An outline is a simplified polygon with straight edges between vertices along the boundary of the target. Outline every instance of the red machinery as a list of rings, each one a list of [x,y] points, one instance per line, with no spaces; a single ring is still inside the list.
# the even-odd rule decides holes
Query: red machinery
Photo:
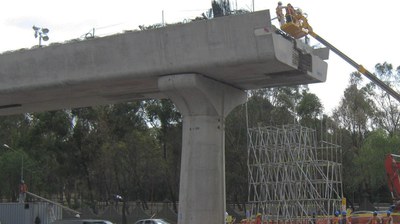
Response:
[[[400,158],[400,156],[398,155],[392,154],[388,154],[385,159],[385,167],[387,176],[388,186],[395,204],[396,208],[396,210],[400,210],[399,208],[400,196],[400,162],[396,161],[395,157],[396,158]]]

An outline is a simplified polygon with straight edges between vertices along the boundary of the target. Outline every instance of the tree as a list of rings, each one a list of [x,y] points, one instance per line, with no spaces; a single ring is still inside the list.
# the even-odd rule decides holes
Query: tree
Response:
[[[374,91],[371,94],[377,107],[376,120],[378,126],[382,128],[388,132],[392,135],[399,134],[400,128],[400,102],[399,102],[388,94],[387,92],[378,87],[374,83],[370,83]],[[375,67],[375,70],[379,79],[381,79],[385,84],[398,91],[399,91],[400,84],[398,84],[400,80],[400,75],[399,68],[397,69],[397,73],[393,71],[393,66],[385,62],[382,64],[378,63]]]
[[[263,125],[277,125],[284,124],[293,123],[297,122],[296,117],[296,111],[295,113],[296,106],[302,97],[301,91],[306,91],[308,89],[307,86],[293,86],[289,87],[280,87],[264,89],[254,90],[249,91],[250,98],[248,104],[249,111],[251,115],[249,119],[249,126],[254,127],[260,125],[264,123]],[[252,107],[254,102],[254,108]]]
[[[180,170],[181,146],[182,139],[181,135],[182,129],[182,122],[181,115],[170,99],[163,99],[161,100],[150,100],[145,103],[145,108],[148,119],[153,128],[157,132],[155,132],[160,145],[163,151],[163,157],[166,163],[165,172],[165,185],[167,186],[170,197],[173,203],[174,209],[177,213],[177,208],[176,201],[178,200],[179,184]]]
[[[368,194],[368,189],[358,184],[357,186],[351,184],[355,176],[360,175],[359,170],[355,169],[354,164],[354,160],[360,156],[360,151],[364,140],[366,136],[371,130],[373,126],[372,119],[375,112],[375,106],[373,101],[368,96],[370,95],[371,89],[369,85],[362,87],[362,79],[358,71],[351,74],[349,86],[345,89],[343,97],[338,108],[333,111],[333,119],[337,121],[342,130],[343,139],[351,140],[345,145],[343,145],[343,171],[344,189],[345,195],[353,195],[354,192],[358,192],[359,195]]]
[[[353,146],[356,148],[360,148],[365,135],[368,131],[369,125],[371,125],[371,118],[373,117],[374,113],[375,106],[374,102],[370,99],[368,97],[370,90],[368,87],[364,87],[358,88],[362,80],[360,73],[356,72],[351,74],[350,85],[346,88],[344,92],[344,96],[341,101],[339,107],[333,111],[333,117],[342,127],[346,127],[350,132],[352,136]]]
[[[399,154],[400,141],[400,137],[391,135],[387,131],[382,129],[379,129],[368,134],[359,152],[359,154],[355,159],[353,169],[355,169],[358,175],[353,176],[352,181],[347,183],[349,185],[354,185],[351,187],[366,191],[370,200],[373,201],[380,201],[384,198],[384,201],[390,201],[390,194],[387,186],[386,175],[384,165],[385,156],[392,153]]]
[[[312,127],[317,127],[319,126],[315,123],[317,120],[317,116],[323,113],[323,108],[322,104],[319,99],[315,94],[307,92],[308,91],[303,90],[301,99],[297,105],[296,110],[300,118],[300,123],[305,126]]]
[[[240,105],[233,110],[227,117],[225,121],[225,146],[226,194],[227,201],[236,204],[241,210],[245,209],[244,205],[247,200],[248,185],[247,178],[248,174],[247,163],[247,120],[246,113],[247,105]],[[266,109],[270,106],[266,99],[261,98],[257,96],[253,96],[248,100],[249,112],[252,115],[257,115],[264,116],[262,112],[257,110],[262,108]],[[268,109],[263,111],[268,114]],[[255,102],[261,103],[259,105]],[[256,119],[253,121],[257,121],[257,117]]]

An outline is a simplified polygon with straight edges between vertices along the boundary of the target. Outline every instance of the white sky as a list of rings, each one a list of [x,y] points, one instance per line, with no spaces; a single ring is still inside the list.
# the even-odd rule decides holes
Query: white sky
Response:
[[[111,1],[93,0],[43,0],[39,1],[25,0],[4,0],[0,9],[0,52],[31,47],[38,44],[38,40],[34,38],[33,25],[50,29],[49,35],[50,39],[46,44],[79,38],[93,28],[96,28],[96,35],[102,36],[134,29],[138,29],[138,25],[150,25],[162,22],[162,11],[164,11],[164,19],[166,23],[172,23],[196,17],[211,7],[211,0],[141,0],[115,0]],[[399,32],[400,1],[394,0],[367,1],[363,0],[291,0],[290,2],[293,6],[302,8],[303,12],[308,13],[308,19],[315,32],[373,73],[375,64],[385,62],[392,63],[395,68],[400,65],[397,55],[400,50]],[[322,100],[326,113],[330,113],[332,109],[338,105],[344,90],[348,84],[349,76],[355,69],[339,58],[331,51],[330,54],[327,83],[309,85],[310,89]],[[262,0],[254,0],[255,11],[271,9],[271,17],[275,17],[275,8],[278,1]],[[237,8],[252,9],[253,0],[230,0]],[[318,44],[315,40],[311,44]],[[284,4],[290,3],[283,0]],[[277,25],[275,19],[273,24]]]

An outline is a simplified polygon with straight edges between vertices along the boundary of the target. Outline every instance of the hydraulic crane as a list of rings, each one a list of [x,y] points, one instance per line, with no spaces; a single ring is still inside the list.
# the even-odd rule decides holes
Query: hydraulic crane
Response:
[[[292,21],[282,25],[281,29],[290,36],[297,39],[310,35],[311,36],[324,45],[332,51],[355,68],[361,73],[393,97],[400,102],[400,94],[398,93],[385,83],[363,67],[362,65],[357,63],[335,47],[327,41],[315,33],[312,28],[309,24],[307,19],[299,9],[292,15],[286,15],[291,18],[287,21]]]

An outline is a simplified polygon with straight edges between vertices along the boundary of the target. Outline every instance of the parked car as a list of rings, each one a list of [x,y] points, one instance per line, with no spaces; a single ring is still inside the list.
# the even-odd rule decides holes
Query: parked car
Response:
[[[134,224],[169,224],[169,223],[162,219],[143,219],[138,221]]]
[[[113,224],[112,222],[105,220],[87,219],[70,219],[66,220],[57,220],[51,223],[54,224]]]

